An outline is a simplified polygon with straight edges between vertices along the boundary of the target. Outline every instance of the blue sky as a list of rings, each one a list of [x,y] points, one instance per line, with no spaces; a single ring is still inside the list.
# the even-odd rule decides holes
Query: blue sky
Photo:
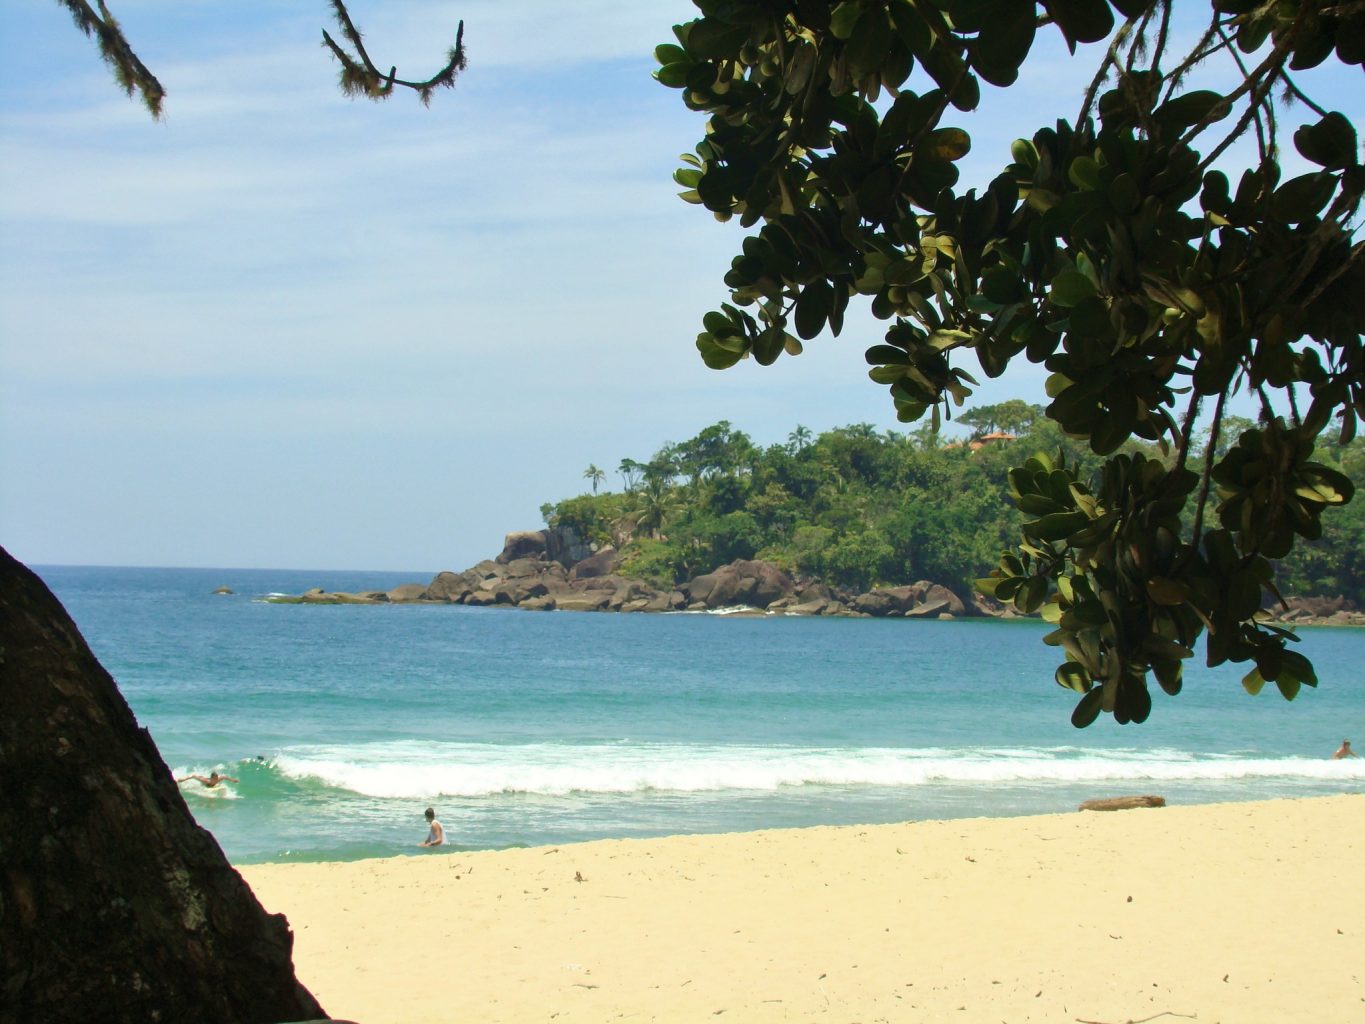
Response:
[[[143,59],[168,89],[165,119],[156,123],[116,88],[93,48],[54,2],[8,5],[0,38],[0,543],[29,563],[388,569],[422,574],[461,568],[499,551],[505,531],[540,527],[539,505],[583,491],[589,462],[608,470],[725,418],[763,444],[781,441],[799,423],[817,431],[853,422],[897,427],[885,389],[868,382],[861,353],[884,329],[866,316],[772,367],[708,371],[692,345],[703,313],[726,298],[721,280],[741,234],[678,200],[670,173],[701,136],[703,120],[650,78],[652,48],[694,10],[683,0],[585,0],[572,7],[543,0],[352,3],[375,59],[415,78],[437,65],[463,17],[471,65],[454,92],[439,93],[428,110],[407,94],[378,105],[343,98],[320,40],[327,4],[118,0],[111,5]],[[1075,66],[1053,45],[1008,94],[987,95],[982,112],[960,122],[974,134],[964,179],[983,184],[1006,159],[1010,139],[1076,110],[1095,54],[1084,51]],[[1026,366],[982,387],[977,401],[1038,396],[1041,370]]]

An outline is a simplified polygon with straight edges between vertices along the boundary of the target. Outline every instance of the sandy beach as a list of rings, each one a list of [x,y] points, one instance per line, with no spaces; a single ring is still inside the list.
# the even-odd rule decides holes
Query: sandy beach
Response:
[[[296,934],[296,973],[332,1015],[368,1024],[493,1021],[787,1021],[1140,1022],[1353,1022],[1365,1020],[1365,795],[1266,802],[622,841],[479,853],[413,850],[413,856],[335,864],[246,866],[240,870],[268,910],[287,914]]]

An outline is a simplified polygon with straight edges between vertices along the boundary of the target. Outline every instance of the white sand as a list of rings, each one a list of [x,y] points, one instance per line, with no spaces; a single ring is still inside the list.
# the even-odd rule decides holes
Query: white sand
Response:
[[[625,841],[470,854],[433,853],[351,863],[251,866],[240,869],[267,909],[287,914],[295,931],[297,974],[332,1015],[370,1024],[519,1021],[817,1021],[1108,1022],[1193,1020],[1234,1024],[1365,1022],[1365,794],[1317,799]]]

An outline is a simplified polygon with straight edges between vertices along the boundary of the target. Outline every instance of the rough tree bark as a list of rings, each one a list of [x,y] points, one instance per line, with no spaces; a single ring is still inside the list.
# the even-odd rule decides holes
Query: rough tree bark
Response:
[[[36,576],[0,548],[0,1022],[178,1022],[252,1024],[325,1017],[314,997],[295,980],[291,956],[293,937],[284,916],[267,914],[209,834],[196,825],[164,761],[61,605]]]

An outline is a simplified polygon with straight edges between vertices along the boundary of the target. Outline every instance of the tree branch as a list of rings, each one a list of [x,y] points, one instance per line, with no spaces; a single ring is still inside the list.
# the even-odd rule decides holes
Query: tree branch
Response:
[[[343,0],[329,0],[343,37],[356,50],[353,57],[324,30],[323,42],[341,64],[340,87],[348,95],[363,94],[373,99],[382,99],[391,94],[395,85],[415,90],[424,105],[429,103],[435,88],[453,87],[457,75],[465,69],[467,60],[463,44],[463,20],[458,25],[454,47],[448,51],[446,64],[426,81],[409,81],[396,78],[396,66],[384,74],[375,66],[364,45],[362,34],[355,25]],[[103,0],[96,0],[98,13],[88,0],[57,0],[71,15],[76,25],[83,33],[96,39],[102,58],[111,68],[121,88],[130,96],[137,92],[153,117],[160,118],[165,91],[157,79],[138,58]]]
[[[111,67],[121,88],[130,96],[137,92],[153,118],[160,118],[165,90],[156,78],[142,63],[130,46],[118,23],[102,0],[98,0],[99,14],[84,0],[56,0],[71,13],[76,25],[83,33],[96,38],[102,59]]]
[[[1226,386],[1219,395],[1210,429],[1210,436],[1206,449],[1199,490],[1196,500],[1190,547],[1192,552],[1198,551],[1202,533],[1202,524],[1210,489],[1212,471],[1218,444],[1225,403],[1230,388]]]
[[[448,53],[446,65],[423,82],[396,78],[396,66],[391,66],[386,75],[377,68],[364,45],[362,34],[351,19],[344,0],[329,0],[345,40],[354,48],[354,55],[349,53],[323,29],[323,43],[342,66],[338,83],[346,95],[362,95],[375,100],[386,99],[397,85],[416,91],[422,103],[427,106],[436,87],[453,88],[457,75],[466,68],[467,61],[463,43],[463,20],[458,23],[455,45]]]

